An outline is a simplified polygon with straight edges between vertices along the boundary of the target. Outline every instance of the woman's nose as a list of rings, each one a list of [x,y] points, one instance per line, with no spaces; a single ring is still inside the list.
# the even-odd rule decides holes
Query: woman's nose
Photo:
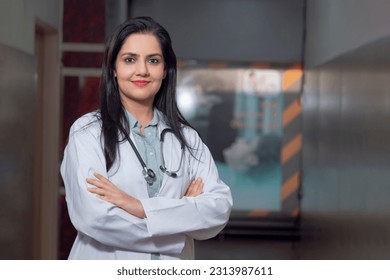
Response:
[[[149,75],[148,68],[146,62],[142,62],[140,60],[137,64],[136,74],[142,76],[147,76]]]

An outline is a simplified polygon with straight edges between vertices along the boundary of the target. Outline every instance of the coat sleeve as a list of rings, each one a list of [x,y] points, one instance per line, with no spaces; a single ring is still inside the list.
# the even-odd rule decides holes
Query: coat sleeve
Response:
[[[194,197],[183,197],[180,199],[176,199],[164,197],[157,197],[140,200],[144,207],[147,218],[147,225],[153,236],[164,236],[172,234],[183,233],[195,239],[206,239],[214,237],[221,231],[228,221],[233,203],[230,189],[225,183],[220,180],[216,166],[209,150],[195,131],[188,129],[187,134],[190,142],[193,148],[195,158],[189,154],[190,176],[193,178],[201,177],[204,182],[204,189],[201,195]]]
[[[74,226],[78,231],[83,233],[103,244],[109,246],[124,250],[128,250],[149,253],[158,252],[166,254],[179,254],[184,247],[185,239],[185,235],[181,234],[174,234],[170,236],[162,236],[155,239],[149,231],[145,219],[141,219],[129,214],[123,210],[110,203],[104,201],[98,198],[87,190],[86,178],[91,177],[95,171],[107,177],[107,175],[104,155],[100,143],[100,125],[97,123],[89,124],[84,120],[80,119],[71,127],[69,141],[64,153],[64,158],[61,165],[61,173],[65,186],[67,204],[70,218]]]

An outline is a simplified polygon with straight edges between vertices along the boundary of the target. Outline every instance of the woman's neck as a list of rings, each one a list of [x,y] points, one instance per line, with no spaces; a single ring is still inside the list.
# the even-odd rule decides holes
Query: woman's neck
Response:
[[[141,125],[141,132],[143,133],[144,128],[153,118],[153,106],[140,104],[136,103],[138,104],[133,104],[130,107],[128,103],[127,106],[124,106],[126,110],[134,116]]]

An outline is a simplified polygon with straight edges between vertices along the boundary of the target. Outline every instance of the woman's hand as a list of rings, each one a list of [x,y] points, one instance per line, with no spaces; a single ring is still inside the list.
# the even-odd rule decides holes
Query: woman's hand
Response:
[[[113,204],[131,214],[140,218],[145,218],[145,214],[143,206],[141,202],[137,199],[129,195],[117,187],[110,181],[106,178],[98,173],[93,173],[96,179],[92,178],[87,178],[86,182],[96,187],[88,187],[87,190],[92,193],[96,194],[99,198],[103,200]]]
[[[203,192],[203,188],[204,184],[202,180],[203,179],[199,177],[195,180],[192,180],[185,194],[185,196],[190,197],[195,197],[199,195]]]

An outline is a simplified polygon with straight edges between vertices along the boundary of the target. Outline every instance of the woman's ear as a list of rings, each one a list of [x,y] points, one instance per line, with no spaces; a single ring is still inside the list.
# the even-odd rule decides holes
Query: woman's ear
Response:
[[[167,74],[167,70],[165,68],[164,72],[163,79],[165,79]]]

